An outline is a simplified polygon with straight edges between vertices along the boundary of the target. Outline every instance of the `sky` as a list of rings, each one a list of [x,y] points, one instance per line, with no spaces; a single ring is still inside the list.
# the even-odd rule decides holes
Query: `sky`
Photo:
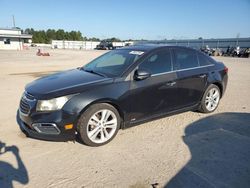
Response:
[[[12,14],[15,18],[16,26],[22,29],[29,28],[33,28],[37,30],[58,29],[62,28],[67,31],[76,30],[82,32],[83,36],[90,37],[97,37],[102,39],[112,37],[116,37],[123,40],[128,39],[146,39],[151,40],[174,39],[195,39],[200,37],[207,38],[250,37],[250,0],[0,0],[0,27],[12,27]]]

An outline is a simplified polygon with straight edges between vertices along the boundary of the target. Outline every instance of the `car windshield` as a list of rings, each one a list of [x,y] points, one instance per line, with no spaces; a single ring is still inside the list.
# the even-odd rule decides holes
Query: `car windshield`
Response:
[[[144,53],[143,51],[123,50],[113,50],[95,59],[83,67],[83,70],[94,73],[102,75],[105,75],[109,77],[115,77],[119,76],[133,63],[137,60],[138,60],[140,56]]]

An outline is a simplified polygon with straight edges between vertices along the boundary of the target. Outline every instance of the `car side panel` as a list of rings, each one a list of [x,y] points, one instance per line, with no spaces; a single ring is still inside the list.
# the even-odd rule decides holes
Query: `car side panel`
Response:
[[[193,105],[199,103],[201,99],[205,89],[207,85],[208,71],[207,67],[198,67],[200,68],[196,68],[189,70],[178,71],[177,73],[178,77],[177,85],[178,89],[178,95],[180,95],[178,103],[176,105],[180,108]]]
[[[222,64],[217,64],[216,62],[215,66],[208,67],[208,72],[209,74],[208,79],[208,83],[211,84],[215,83],[221,85],[222,93],[222,97],[225,92],[227,86],[228,78],[228,73],[226,73],[224,69],[225,69],[225,66]]]

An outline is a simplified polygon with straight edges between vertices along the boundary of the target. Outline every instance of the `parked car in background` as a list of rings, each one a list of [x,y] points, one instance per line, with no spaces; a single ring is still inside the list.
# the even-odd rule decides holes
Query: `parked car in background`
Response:
[[[215,56],[221,56],[225,53],[219,48],[214,48],[210,51],[212,51],[212,54],[210,55]]]
[[[96,49],[101,50],[112,50],[114,49],[123,47],[127,44],[128,44],[130,43],[120,42],[114,42],[106,40],[102,40],[104,41],[101,41],[99,45],[96,46]]]
[[[239,53],[238,57],[242,57],[249,58],[250,56],[250,48],[245,48],[247,49],[241,49]]]
[[[241,48],[238,46],[239,47],[234,47],[228,46],[228,47],[225,53],[223,53],[223,56],[238,57],[243,57],[248,58],[250,55],[250,48]]]
[[[76,135],[84,143],[90,146],[99,146],[110,142],[115,136],[119,129],[123,129],[146,121],[165,116],[179,113],[191,110],[206,113],[210,113],[216,110],[219,104],[221,98],[225,92],[228,78],[228,70],[225,65],[196,50],[190,48],[175,46],[143,45],[141,46],[131,46],[111,51],[99,57],[82,67],[47,76],[34,81],[26,86],[25,90],[21,99],[17,117],[21,128],[25,133],[31,137],[49,140],[68,140],[75,139]]]
[[[201,51],[206,54],[210,56],[212,55],[212,51],[209,47],[208,45],[201,47],[200,50]]]
[[[110,41],[101,41],[100,44],[99,43],[96,47],[96,49],[101,50],[110,50],[114,49],[113,43]]]

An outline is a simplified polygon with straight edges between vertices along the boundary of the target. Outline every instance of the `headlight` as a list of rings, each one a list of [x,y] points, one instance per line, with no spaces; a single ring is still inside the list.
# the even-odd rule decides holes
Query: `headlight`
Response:
[[[70,95],[66,96],[55,98],[48,100],[38,100],[36,108],[36,111],[51,111],[60,110],[68,100],[74,96],[75,95]]]

